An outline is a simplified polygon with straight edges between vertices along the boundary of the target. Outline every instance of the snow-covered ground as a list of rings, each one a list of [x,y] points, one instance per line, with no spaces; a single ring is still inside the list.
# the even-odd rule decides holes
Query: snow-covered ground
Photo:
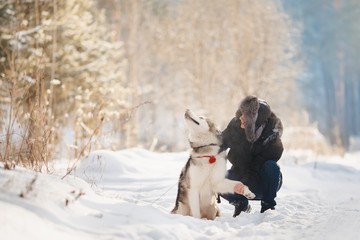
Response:
[[[54,164],[54,174],[37,173],[18,167],[11,171],[0,168],[0,239],[142,239],[236,239],[319,239],[359,239],[360,219],[360,153],[349,154],[344,157],[328,156],[320,156],[310,152],[301,151],[285,152],[279,163],[282,169],[284,180],[283,186],[278,194],[276,210],[259,214],[260,205],[259,201],[251,201],[253,211],[249,214],[243,213],[237,218],[232,217],[233,207],[224,200],[219,206],[223,216],[213,221],[204,220],[169,214],[174,205],[177,189],[177,182],[180,172],[188,157],[188,152],[172,153],[155,153],[140,149],[129,149],[118,152],[104,151],[96,151],[82,161],[77,170],[63,180],[60,179],[65,173],[67,161],[59,161]]]

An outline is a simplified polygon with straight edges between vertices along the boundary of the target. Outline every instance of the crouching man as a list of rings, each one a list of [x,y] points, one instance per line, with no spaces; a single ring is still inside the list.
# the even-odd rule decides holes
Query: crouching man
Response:
[[[259,99],[255,96],[247,96],[240,104],[235,117],[231,120],[226,129],[222,132],[223,140],[223,148],[230,148],[227,158],[232,165],[231,169],[227,172],[227,179],[240,181],[249,187],[249,188],[256,196],[253,200],[261,200],[261,214],[269,209],[274,210],[276,204],[275,197],[282,184],[282,175],[279,167],[277,163],[281,156],[283,151],[283,146],[280,138],[283,130],[281,121],[271,110],[269,105],[263,100]],[[224,194],[219,195],[229,201],[229,203],[235,206],[233,217],[238,216],[242,211],[247,212],[251,211],[248,199],[242,195],[238,194]]]

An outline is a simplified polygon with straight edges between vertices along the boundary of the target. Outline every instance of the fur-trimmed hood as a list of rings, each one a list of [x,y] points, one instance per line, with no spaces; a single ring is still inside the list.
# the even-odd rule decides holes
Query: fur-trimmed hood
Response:
[[[256,96],[251,95],[244,98],[241,103],[236,113],[236,117],[239,118],[243,114],[245,121],[244,126],[245,124],[245,133],[248,141],[252,143],[256,141],[259,137],[264,129],[266,120],[271,116],[271,110],[268,104],[264,100],[256,98]]]

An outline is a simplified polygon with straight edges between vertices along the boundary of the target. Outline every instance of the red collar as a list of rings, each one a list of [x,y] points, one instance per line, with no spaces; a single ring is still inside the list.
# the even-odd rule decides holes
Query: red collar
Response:
[[[216,162],[216,160],[215,156],[199,156],[196,158],[202,158],[206,157],[209,158],[209,163],[211,164]]]

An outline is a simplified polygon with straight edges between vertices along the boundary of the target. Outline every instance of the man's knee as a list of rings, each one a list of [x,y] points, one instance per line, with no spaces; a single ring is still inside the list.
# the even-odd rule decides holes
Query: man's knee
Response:
[[[276,162],[272,160],[270,160],[266,161],[263,165],[261,171],[262,169],[263,174],[280,174],[280,169]]]
[[[261,171],[261,175],[262,179],[266,181],[268,184],[269,180],[271,182],[276,182],[277,187],[277,191],[281,188],[282,184],[282,175],[280,169],[280,168],[276,162],[272,160],[267,160],[263,165]]]
[[[264,162],[263,166],[270,167],[274,167],[275,169],[275,167],[279,168],[276,161],[272,160],[268,160]]]

